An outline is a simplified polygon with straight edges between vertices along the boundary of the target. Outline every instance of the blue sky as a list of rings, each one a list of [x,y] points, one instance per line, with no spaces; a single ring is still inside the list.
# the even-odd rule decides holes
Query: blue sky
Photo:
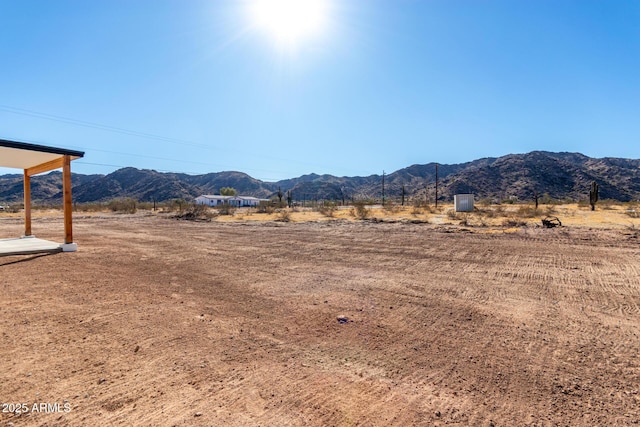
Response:
[[[74,173],[108,173],[122,166],[191,173],[239,170],[263,180],[279,180],[313,172],[347,176],[377,174],[427,162],[454,163],[536,150],[581,152],[589,156],[640,158],[640,3],[636,0],[329,0],[324,29],[310,37],[284,47],[257,25],[249,12],[251,0],[0,0],[0,138],[85,150],[86,158],[74,162]],[[0,168],[0,173],[17,172]]]

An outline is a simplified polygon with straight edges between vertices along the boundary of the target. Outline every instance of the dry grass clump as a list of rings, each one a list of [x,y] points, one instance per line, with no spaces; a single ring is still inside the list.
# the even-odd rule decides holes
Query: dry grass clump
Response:
[[[78,203],[74,204],[74,210],[77,212],[100,212],[104,210],[105,210],[105,205],[101,203],[97,202],[92,202],[94,203],[82,203],[78,204]]]
[[[10,205],[4,205],[4,209],[0,211],[1,212],[12,213],[16,213],[20,212],[23,208],[23,204],[14,204]]]
[[[480,215],[485,218],[489,218],[502,217],[506,215],[505,207],[502,205],[496,205],[492,206],[486,205],[482,208],[476,208],[476,212]]]
[[[350,209],[350,214],[357,219],[363,220],[367,219],[370,215],[370,210],[366,207],[366,203],[363,201],[354,201],[354,206]]]
[[[401,207],[393,203],[389,202],[387,202],[383,207],[386,213],[391,214],[396,214],[400,212],[401,211]]]
[[[458,214],[455,210],[451,209],[452,210],[448,210],[446,213],[447,218],[453,220],[460,220],[460,216]]]
[[[137,212],[137,201],[132,198],[123,198],[121,199],[116,199],[111,201],[107,204],[107,208],[113,212],[122,213],[133,214]]]
[[[323,215],[330,218],[333,218],[336,210],[337,208],[335,203],[326,202],[326,203],[317,207],[316,210]]]
[[[640,216],[637,209],[628,209],[623,213],[628,216],[632,218],[639,218]]]
[[[201,204],[197,204],[195,203],[190,205],[182,212],[174,216],[174,218],[183,220],[196,221],[211,221],[211,219],[218,215],[218,211],[212,211],[208,206]]]
[[[287,209],[283,209],[278,212],[278,213],[276,221],[281,222],[287,222],[291,221],[291,215],[290,211],[286,210]]]
[[[422,215],[423,211],[422,207],[418,205],[414,205],[410,212],[411,215],[414,216]]]
[[[522,227],[527,225],[528,224],[524,221],[520,220],[516,218],[505,218],[502,222],[502,226],[511,228],[512,227]]]
[[[516,216],[520,218],[533,218],[537,216],[539,216],[539,214],[538,210],[531,206],[527,205],[523,205],[519,207],[515,213],[515,217]]]
[[[271,214],[275,212],[275,208],[270,203],[262,202],[261,202],[257,208],[257,213],[260,213]]]
[[[217,213],[219,215],[234,215],[236,209],[237,208],[228,204],[224,204],[216,207]]]

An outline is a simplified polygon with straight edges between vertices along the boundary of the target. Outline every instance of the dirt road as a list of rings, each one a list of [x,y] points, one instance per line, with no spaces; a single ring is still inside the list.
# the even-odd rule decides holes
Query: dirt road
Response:
[[[78,253],[0,258],[0,401],[5,404],[27,404],[25,414],[0,413],[0,425],[30,425],[375,426],[471,425],[476,426],[557,426],[634,425],[640,423],[640,245],[637,233],[623,230],[556,229],[524,228],[515,233],[470,233],[459,227],[416,224],[339,221],[300,223],[192,223],[150,215],[77,217],[74,224]],[[60,240],[60,221],[43,219],[33,222],[37,237]],[[2,238],[20,235],[20,220],[1,221]]]

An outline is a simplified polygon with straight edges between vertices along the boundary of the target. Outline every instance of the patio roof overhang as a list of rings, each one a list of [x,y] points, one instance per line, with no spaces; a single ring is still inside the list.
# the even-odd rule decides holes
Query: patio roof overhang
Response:
[[[63,251],[76,251],[77,245],[73,243],[72,226],[71,170],[70,165],[71,161],[83,157],[84,152],[15,141],[0,139],[0,167],[15,168],[24,170],[24,201],[25,237],[31,236],[31,195],[30,184],[31,176],[62,168],[63,199],[64,221],[65,236],[64,243],[61,247]]]
[[[84,156],[84,152],[59,148],[21,142],[0,139],[0,167],[15,168],[22,169],[28,172],[29,176],[45,172],[63,167],[63,162],[64,156],[69,156],[71,161]]]

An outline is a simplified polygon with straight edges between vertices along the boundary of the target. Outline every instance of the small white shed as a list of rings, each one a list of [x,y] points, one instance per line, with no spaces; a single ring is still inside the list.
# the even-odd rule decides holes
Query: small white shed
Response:
[[[454,204],[456,212],[472,212],[474,209],[474,198],[473,194],[459,194],[454,196]]]

